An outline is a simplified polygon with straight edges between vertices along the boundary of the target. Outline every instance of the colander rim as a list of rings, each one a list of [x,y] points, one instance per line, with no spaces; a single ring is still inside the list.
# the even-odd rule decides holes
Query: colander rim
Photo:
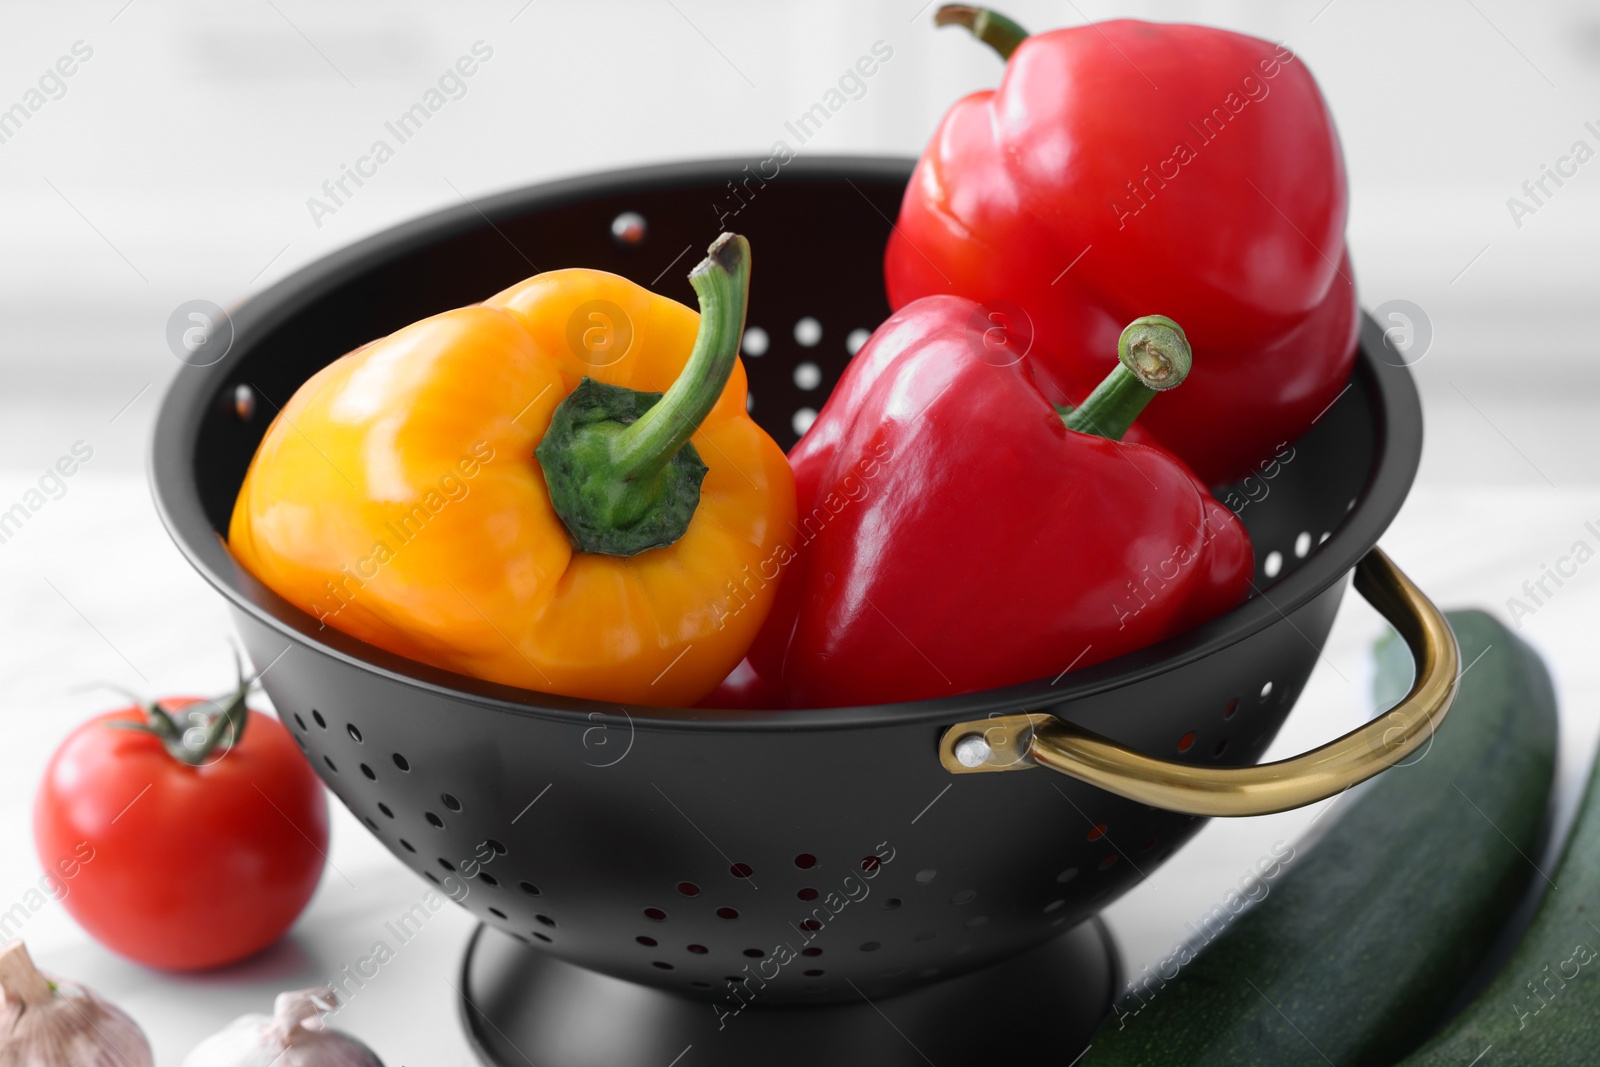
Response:
[[[1399,512],[1421,463],[1421,402],[1408,368],[1382,359],[1382,330],[1363,313],[1359,350],[1348,388],[1363,387],[1372,398],[1379,429],[1367,484],[1340,525],[1291,572],[1237,608],[1177,637],[1056,678],[934,699],[841,708],[760,710],[690,709],[618,704],[547,694],[483,681],[411,661],[319,624],[237,567],[203,511],[195,469],[195,454],[204,413],[255,336],[265,337],[330,285],[412,248],[481,226],[495,217],[558,207],[573,201],[723,179],[750,162],[743,159],[717,159],[613,170],[529,185],[421,215],[322,256],[229,309],[235,341],[223,359],[206,367],[182,365],[161,400],[147,461],[156,511],[181,553],[231,605],[301,648],[409,688],[489,710],[589,726],[612,725],[665,730],[798,731],[930,725],[1060,705],[1140,682],[1216,654],[1296,612],[1349,574]],[[840,155],[792,159],[784,169],[785,182],[908,179],[915,160],[901,157]]]

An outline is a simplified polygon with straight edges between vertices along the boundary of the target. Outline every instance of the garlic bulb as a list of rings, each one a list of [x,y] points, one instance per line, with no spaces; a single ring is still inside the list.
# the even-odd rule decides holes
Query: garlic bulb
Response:
[[[142,1031],[128,1016],[84,987],[59,987],[36,970],[22,942],[14,942],[0,952],[0,1067],[153,1067],[152,1051]]]
[[[325,1027],[317,1013],[333,1009],[339,1002],[332,988],[322,988],[282,993],[276,998],[273,1017],[256,1014],[244,1015],[196,1047],[183,1061],[183,1067],[370,1067],[384,1067],[376,1055],[362,1043],[342,1033]]]

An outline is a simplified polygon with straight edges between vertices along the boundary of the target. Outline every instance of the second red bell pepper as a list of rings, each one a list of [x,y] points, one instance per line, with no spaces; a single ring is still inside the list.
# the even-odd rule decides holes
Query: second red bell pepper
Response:
[[[933,293],[953,293],[986,303],[1008,302],[1031,320],[1041,366],[1065,399],[1081,399],[1105,375],[1121,326],[1148,307],[1160,307],[1182,323],[1196,349],[1196,372],[1182,390],[1154,401],[1142,424],[1212,486],[1239,479],[1305,431],[1345,387],[1353,362],[1358,319],[1350,259],[1345,249],[1346,181],[1339,140],[1326,105],[1305,63],[1287,47],[1209,27],[1116,20],[1028,36],[1012,22],[983,9],[953,5],[940,10],[939,22],[967,26],[1009,59],[1000,88],[969,95],[951,107],[916,168],[886,253],[886,279],[892,308]]]
[[[791,453],[800,504],[799,520],[772,615],[749,655],[752,668],[793,707],[845,706],[938,697],[1047,677],[1115,657],[1188,629],[1240,603],[1250,588],[1254,557],[1247,535],[1233,514],[1216,502],[1181,462],[1161,449],[1120,439],[1156,390],[1176,385],[1188,371],[1189,350],[1181,329],[1160,316],[1137,320],[1120,337],[1121,363],[1077,410],[1063,416],[1041,392],[1015,338],[993,329],[987,309],[963,298],[943,296],[912,302],[884,323],[850,363],[810,431]]]

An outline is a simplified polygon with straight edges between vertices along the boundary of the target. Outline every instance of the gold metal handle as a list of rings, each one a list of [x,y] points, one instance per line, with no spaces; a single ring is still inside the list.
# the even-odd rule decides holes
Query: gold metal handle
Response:
[[[1047,714],[1018,714],[956,724],[942,735],[940,760],[949,771],[960,774],[1023,770],[1044,766],[1124,797],[1178,813],[1215,817],[1260,815],[1293,809],[1331,797],[1403,760],[1431,735],[1454,701],[1460,670],[1459,648],[1445,617],[1381,550],[1374,548],[1356,566],[1354,587],[1396,628],[1409,647],[1416,663],[1416,679],[1405,699],[1381,717],[1311,752],[1270,764],[1240,768],[1200,767],[1151,758]]]

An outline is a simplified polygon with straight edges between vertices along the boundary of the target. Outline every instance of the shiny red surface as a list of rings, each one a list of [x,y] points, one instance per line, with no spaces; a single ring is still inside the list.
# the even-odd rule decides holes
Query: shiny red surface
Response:
[[[983,307],[958,297],[933,297],[906,306],[884,323],[849,365],[811,429],[791,453],[799,491],[801,536],[774,610],[749,657],[759,676],[778,685],[789,707],[838,706],[928,698],[1027,681],[1108,659],[1185,630],[1238,604],[1248,591],[1254,554],[1237,518],[1211,498],[1182,463],[1158,447],[1070,432],[1033,379],[1032,362],[989,328]]]
[[[1332,119],[1305,62],[1284,46],[1217,29],[1117,20],[1030,36],[1012,55],[999,90],[974,93],[952,106],[917,165],[886,253],[886,281],[893,308],[938,292],[1024,309],[1036,332],[1041,375],[1056,398],[1080,401],[1109,370],[1121,327],[1140,314],[1161,313],[1180,322],[1195,350],[1194,370],[1184,387],[1155,399],[1142,424],[1214,486],[1241,477],[1302,433],[1344,387],[1353,362],[1358,321],[1353,277],[1344,243],[1347,195],[1342,155]]]

